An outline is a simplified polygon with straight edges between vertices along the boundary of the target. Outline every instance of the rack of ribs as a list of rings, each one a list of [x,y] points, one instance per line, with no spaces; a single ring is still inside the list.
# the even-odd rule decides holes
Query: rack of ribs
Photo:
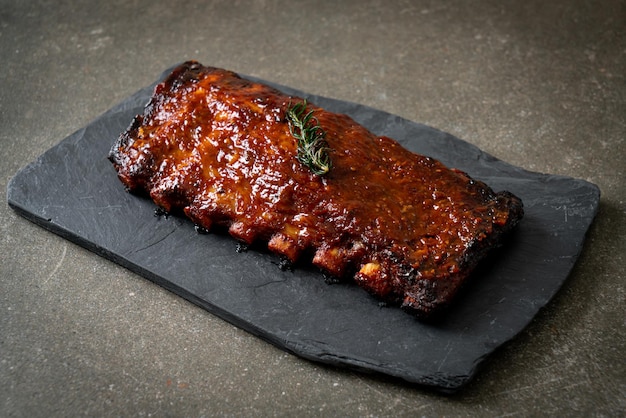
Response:
[[[121,134],[110,151],[109,157],[127,190],[137,193],[147,193],[162,211],[183,213],[197,225],[207,230],[217,226],[224,228],[236,239],[247,244],[262,243],[291,263],[305,256],[330,277],[351,279],[385,303],[397,305],[421,318],[430,317],[447,306],[478,264],[523,217],[522,201],[509,192],[495,192],[485,184],[456,169],[449,169],[435,159],[410,152],[388,137],[375,135],[346,115],[333,113],[260,83],[249,81],[232,72],[189,61],[178,66],[157,86],[143,113],[136,116],[126,131]],[[297,158],[298,146],[286,114],[295,102],[305,106],[324,132],[332,167],[325,175],[315,174]]]

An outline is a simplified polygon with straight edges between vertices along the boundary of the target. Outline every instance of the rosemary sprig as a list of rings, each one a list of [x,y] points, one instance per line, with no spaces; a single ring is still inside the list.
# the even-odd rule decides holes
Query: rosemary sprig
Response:
[[[326,133],[319,124],[318,120],[313,116],[314,111],[306,112],[307,101],[303,101],[289,106],[286,114],[290,132],[293,137],[297,139],[298,149],[297,159],[311,170],[315,175],[322,176],[328,173],[332,167],[332,163],[328,153],[329,149],[325,139]]]

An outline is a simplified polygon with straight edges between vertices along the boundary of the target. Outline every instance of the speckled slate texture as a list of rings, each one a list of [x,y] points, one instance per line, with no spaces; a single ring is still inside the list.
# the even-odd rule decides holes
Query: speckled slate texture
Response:
[[[532,173],[500,161],[452,135],[362,105],[311,95],[287,87],[274,85],[287,93],[302,96],[330,110],[348,114],[374,132],[394,138],[413,151],[430,156],[488,183],[496,190],[508,190],[523,198],[526,216],[503,248],[496,251],[477,271],[472,281],[446,316],[436,323],[423,324],[396,308],[385,307],[351,283],[328,285],[318,271],[304,264],[291,271],[281,271],[277,257],[263,250],[238,253],[234,239],[222,234],[199,235],[190,221],[172,216],[154,216],[154,203],[125,192],[106,156],[112,144],[148,100],[154,86],[144,88],[56,146],[16,174],[7,188],[8,204],[20,214],[43,227],[120,264],[238,326],[286,350],[307,359],[366,372],[380,373],[447,392],[456,391],[469,381],[489,354],[520,332],[563,285],[579,254],[587,231],[598,209],[599,188],[585,181],[567,177]]]

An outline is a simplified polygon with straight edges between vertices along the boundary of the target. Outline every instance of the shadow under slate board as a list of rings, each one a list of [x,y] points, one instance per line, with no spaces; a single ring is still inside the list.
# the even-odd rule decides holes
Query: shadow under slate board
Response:
[[[422,323],[395,307],[381,307],[377,301],[352,283],[327,285],[320,272],[304,264],[285,272],[278,267],[279,259],[266,251],[236,252],[236,242],[224,233],[198,234],[189,220],[173,216],[156,218],[152,201],[126,193],[107,157],[110,147],[136,114],[140,114],[152,93],[155,81],[56,145],[16,174],[7,188],[8,204],[19,214],[45,228],[139,274],[241,328],[303,358],[355,370],[383,374],[446,392],[456,392],[474,376],[480,364],[489,354],[520,332],[561,287],[576,261],[599,204],[599,188],[580,179],[529,172],[506,163],[449,134],[363,105],[322,97],[267,82],[285,93],[302,97],[329,110],[347,114],[377,134],[392,137],[414,152],[434,157],[450,167],[455,167],[488,184],[495,190],[508,190],[522,198],[526,215],[504,247],[486,261],[446,315],[436,323]]]

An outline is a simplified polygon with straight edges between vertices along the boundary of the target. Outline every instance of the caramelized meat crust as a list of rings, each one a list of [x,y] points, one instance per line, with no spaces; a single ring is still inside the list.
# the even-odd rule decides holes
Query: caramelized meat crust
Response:
[[[290,132],[286,114],[288,108],[303,99],[288,96],[268,86],[246,80],[226,70],[203,66],[192,61],[180,65],[157,87],[143,114],[136,116],[128,129],[120,135],[109,155],[121,181],[131,192],[147,192],[158,206],[168,212],[181,210],[196,224],[206,229],[216,225],[226,226],[233,237],[245,243],[267,242],[269,249],[293,262],[304,254],[313,253],[312,263],[334,277],[353,277],[356,283],[380,299],[422,317],[428,317],[448,304],[476,265],[523,216],[522,201],[507,191],[496,193],[485,184],[460,171],[446,167],[434,159],[412,153],[390,138],[376,136],[347,116],[307,104],[325,133],[333,168],[324,176],[315,175],[297,159],[297,142]]]

